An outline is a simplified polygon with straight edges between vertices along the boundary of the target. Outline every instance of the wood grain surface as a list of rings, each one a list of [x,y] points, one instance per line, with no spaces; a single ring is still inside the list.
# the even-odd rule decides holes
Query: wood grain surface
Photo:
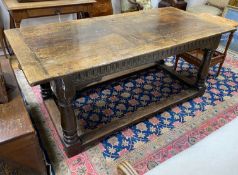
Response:
[[[30,85],[34,85],[54,79],[58,77],[69,75],[107,65],[125,60],[129,60],[134,57],[164,50],[174,47],[215,36],[231,31],[236,29],[226,25],[218,25],[214,23],[183,11],[170,7],[165,8],[115,15],[97,18],[86,19],[61,23],[22,28],[5,31],[7,37],[25,74]]]

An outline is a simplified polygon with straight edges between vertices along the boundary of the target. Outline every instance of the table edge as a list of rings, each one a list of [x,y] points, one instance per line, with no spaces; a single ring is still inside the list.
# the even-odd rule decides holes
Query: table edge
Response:
[[[95,0],[88,0],[88,2],[81,2],[83,3],[76,2],[70,3],[66,4],[68,3],[62,3],[64,2],[56,4],[52,2],[56,2],[54,1],[46,1],[51,3],[43,6],[39,4],[38,2],[27,2],[23,4],[25,4],[38,3],[37,5],[36,5],[32,7],[33,6],[25,7],[21,7],[13,6],[15,7],[10,6],[9,8],[9,5],[4,1],[6,0],[3,0],[3,4],[4,4],[8,11],[15,11],[28,10],[32,9],[49,8],[57,7],[61,6],[59,7],[72,6],[81,5],[92,4],[98,2]],[[61,0],[57,0],[59,1]]]

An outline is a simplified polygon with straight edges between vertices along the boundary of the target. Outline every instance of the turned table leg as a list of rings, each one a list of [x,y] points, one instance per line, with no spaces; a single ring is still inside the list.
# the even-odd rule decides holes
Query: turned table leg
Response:
[[[204,91],[206,87],[205,85],[206,79],[208,75],[210,63],[211,61],[211,56],[212,58],[213,51],[209,49],[204,49],[204,54],[201,66],[199,68],[197,78],[196,84],[199,89],[204,89]]]
[[[73,80],[72,80],[69,78],[61,78],[54,81],[55,85],[54,93],[55,93],[57,100],[57,101],[61,115],[61,123],[63,134],[63,139],[66,144],[70,145],[79,141],[79,137],[77,133],[77,121],[73,108],[73,99],[76,92],[73,84]]]

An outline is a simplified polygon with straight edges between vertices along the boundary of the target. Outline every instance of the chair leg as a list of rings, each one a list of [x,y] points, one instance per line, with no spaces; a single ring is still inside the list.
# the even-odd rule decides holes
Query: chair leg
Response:
[[[175,57],[175,61],[174,70],[178,69],[177,68],[178,62],[180,58],[180,57],[176,55]]]
[[[3,40],[5,45],[5,47],[7,51],[10,56],[14,55],[13,51],[8,43],[6,38],[4,34],[3,36]]]
[[[219,75],[224,62],[221,62],[218,69],[217,74],[217,78]]]

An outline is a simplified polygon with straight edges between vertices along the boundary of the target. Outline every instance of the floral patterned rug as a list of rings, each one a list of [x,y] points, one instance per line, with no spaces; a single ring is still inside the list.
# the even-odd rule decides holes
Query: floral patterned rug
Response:
[[[106,175],[117,174],[116,168],[119,163],[126,160],[134,167],[139,174],[143,174],[171,157],[193,145],[197,142],[236,117],[238,113],[238,60],[236,55],[229,55],[219,77],[215,76],[218,67],[210,68],[210,74],[207,80],[207,88],[206,92],[203,96],[174,107],[161,114],[158,114],[151,118],[128,128],[105,139],[95,146],[82,153],[70,158],[65,155],[62,145],[40,95],[39,87],[30,88],[27,84],[24,76],[21,71],[16,71],[16,75],[19,80],[21,88],[31,111],[32,118],[39,133],[41,142],[49,160],[53,167],[55,174],[64,175],[70,174],[75,175]],[[74,107],[80,124],[87,130],[99,127],[111,121],[122,117],[126,115],[129,117],[130,113],[153,103],[165,99],[171,95],[176,94],[186,89],[186,86],[173,79],[162,71],[157,69],[150,69],[150,70],[133,75],[115,82],[99,85],[95,88],[88,89],[76,96]],[[181,74],[194,78],[197,71],[194,67],[181,60],[179,63],[178,70]],[[173,65],[174,59],[168,58],[166,64]]]

